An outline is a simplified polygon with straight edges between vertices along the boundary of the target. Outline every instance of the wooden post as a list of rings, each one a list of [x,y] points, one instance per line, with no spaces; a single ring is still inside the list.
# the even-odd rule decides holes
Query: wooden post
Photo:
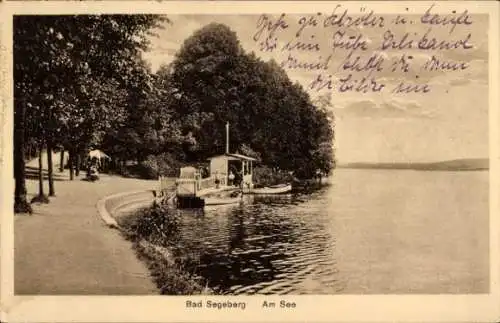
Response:
[[[226,154],[229,154],[229,122],[227,122],[226,125],[226,151],[225,149]]]
[[[242,160],[242,165],[241,176],[239,185],[240,189],[243,189],[244,185],[245,169],[246,161],[244,160]]]
[[[252,189],[253,185],[253,163],[254,162],[250,161],[250,189]]]

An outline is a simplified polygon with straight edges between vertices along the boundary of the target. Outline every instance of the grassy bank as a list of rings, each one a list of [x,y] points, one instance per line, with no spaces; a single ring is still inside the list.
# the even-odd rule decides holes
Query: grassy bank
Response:
[[[200,295],[215,294],[215,292],[208,287],[206,282],[203,278],[196,275],[193,271],[198,260],[192,255],[186,254],[176,254],[173,250],[179,233],[178,218],[176,214],[166,207],[161,205],[152,206],[154,207],[142,209],[132,214],[119,218],[118,221],[123,233],[127,239],[131,241],[136,252],[139,258],[147,264],[155,283],[159,289],[162,295]]]

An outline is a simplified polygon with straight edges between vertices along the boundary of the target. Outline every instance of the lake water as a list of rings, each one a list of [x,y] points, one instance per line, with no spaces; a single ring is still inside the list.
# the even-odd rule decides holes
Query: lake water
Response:
[[[405,170],[362,170],[340,169],[329,179],[329,185],[311,194],[264,198],[246,196],[244,205],[207,207],[203,215],[183,210],[181,237],[182,252],[189,252],[200,258],[198,273],[207,279],[210,286],[219,288],[222,293],[233,294],[366,294],[389,293],[486,293],[489,288],[489,271],[488,172],[432,172]]]

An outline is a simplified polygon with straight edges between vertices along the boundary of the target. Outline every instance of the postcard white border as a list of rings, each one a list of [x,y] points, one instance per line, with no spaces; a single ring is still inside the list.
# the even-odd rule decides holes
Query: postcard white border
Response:
[[[1,179],[2,183],[1,210],[1,308],[9,315],[5,318],[9,322],[53,322],[57,321],[94,322],[206,322],[210,321],[225,322],[285,322],[305,321],[322,322],[385,322],[389,321],[442,322],[475,321],[488,322],[500,320],[499,211],[500,158],[499,123],[499,81],[499,2],[486,1],[466,2],[439,1],[433,2],[378,1],[320,2],[311,1],[295,2],[276,1],[272,2],[218,1],[160,2],[139,1],[115,2],[111,1],[97,2],[62,2],[58,1],[38,2],[16,2],[1,3],[2,22],[1,27],[3,48],[1,65],[5,75],[12,75],[12,14],[85,14],[112,13],[197,14],[239,14],[281,13],[285,7],[287,13],[310,13],[331,11],[332,4],[339,4],[354,11],[362,6],[371,8],[379,13],[403,13],[408,6],[410,13],[421,13],[433,3],[437,4],[435,11],[445,13],[452,9],[490,14],[489,40],[490,88],[489,94],[490,158],[490,293],[482,295],[395,295],[283,296],[178,297],[172,296],[13,296],[13,231],[12,198],[7,192],[13,192],[12,151],[13,115],[12,78],[0,84],[6,104],[3,115],[4,124],[1,143],[4,151]],[[247,310],[185,309],[185,299],[205,299],[247,301]],[[289,300],[297,303],[298,307],[293,310],[272,310],[260,309],[263,299],[270,301]]]

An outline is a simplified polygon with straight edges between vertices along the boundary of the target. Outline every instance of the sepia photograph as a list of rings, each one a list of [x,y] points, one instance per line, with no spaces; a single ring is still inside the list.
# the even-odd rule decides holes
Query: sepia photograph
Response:
[[[376,11],[367,4],[353,6],[339,2],[300,12],[282,7],[268,13],[237,11],[180,13],[175,11],[115,13],[12,13],[12,110],[6,120],[12,120],[12,144],[2,149],[3,170],[11,167],[12,186],[4,193],[13,212],[13,296],[182,296],[182,310],[244,310],[249,306],[244,296],[260,296],[257,309],[294,309],[301,304],[293,296],[446,295],[489,295],[498,279],[491,250],[498,233],[489,230],[493,219],[491,169],[499,147],[492,115],[492,68],[498,68],[498,43],[492,60],[491,30],[493,21],[485,6],[478,14],[464,5],[453,9],[438,2],[412,7],[400,6],[399,12]]]

